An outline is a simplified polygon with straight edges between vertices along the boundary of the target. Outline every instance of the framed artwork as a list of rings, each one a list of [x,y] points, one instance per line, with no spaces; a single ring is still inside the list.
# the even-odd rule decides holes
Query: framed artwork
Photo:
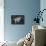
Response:
[[[11,24],[24,24],[25,23],[24,20],[25,19],[24,15],[12,15],[11,18]]]

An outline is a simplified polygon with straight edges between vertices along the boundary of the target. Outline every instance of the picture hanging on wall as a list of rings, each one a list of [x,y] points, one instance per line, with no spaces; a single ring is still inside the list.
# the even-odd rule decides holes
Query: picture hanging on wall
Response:
[[[24,24],[24,17],[25,19],[24,15],[12,15],[11,18],[11,24]]]

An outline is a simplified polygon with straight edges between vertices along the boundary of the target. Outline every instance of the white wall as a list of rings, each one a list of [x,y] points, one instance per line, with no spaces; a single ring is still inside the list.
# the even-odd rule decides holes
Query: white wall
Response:
[[[1,42],[4,41],[4,0],[0,0],[0,40]]]
[[[46,27],[46,11],[44,11],[42,16],[43,18],[43,23],[41,20],[40,25],[42,25]],[[40,3],[40,7],[41,11],[44,9],[46,9],[46,0],[41,0]]]

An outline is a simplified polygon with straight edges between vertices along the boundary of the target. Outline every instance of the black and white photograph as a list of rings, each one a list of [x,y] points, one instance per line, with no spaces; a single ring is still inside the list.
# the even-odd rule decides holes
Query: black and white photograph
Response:
[[[24,24],[24,17],[25,19],[24,15],[12,15],[11,18],[11,24]]]

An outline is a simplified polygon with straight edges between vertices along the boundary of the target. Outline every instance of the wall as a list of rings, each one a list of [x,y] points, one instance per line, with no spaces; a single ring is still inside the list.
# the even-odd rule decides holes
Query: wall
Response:
[[[4,6],[5,4],[4,9],[4,23],[5,31],[4,29],[5,33],[4,31],[5,39],[5,40],[10,41],[17,41],[21,38],[25,36],[30,30],[31,32],[32,27],[32,23],[33,24],[35,23],[33,21],[34,17],[38,16],[34,13],[38,11],[39,11],[40,7],[40,0],[5,0],[4,3],[5,1]],[[25,17],[25,24],[23,25],[12,25],[11,22],[11,15],[24,15]]]
[[[0,42],[4,41],[4,0],[0,0]]]
[[[45,21],[46,17],[46,10],[43,12],[42,18],[43,16],[43,23],[41,20],[40,25],[41,25],[46,27],[46,19]],[[40,3],[41,1],[40,6],[41,11],[44,9],[46,9],[46,4],[46,0],[41,0]]]

